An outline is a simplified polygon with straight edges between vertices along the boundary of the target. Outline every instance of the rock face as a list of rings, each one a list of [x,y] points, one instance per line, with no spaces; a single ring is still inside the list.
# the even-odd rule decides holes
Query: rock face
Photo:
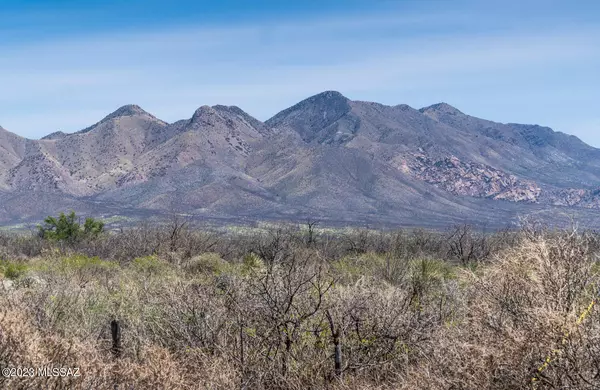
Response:
[[[302,218],[309,216],[349,223],[365,222],[432,225],[441,225],[463,221],[491,223],[531,211],[551,215],[565,206],[584,214],[600,207],[600,151],[571,136],[537,125],[503,124],[472,117],[443,102],[417,110],[406,105],[388,106],[372,102],[352,101],[335,91],[328,91],[309,98],[281,112],[264,123],[234,106],[202,106],[189,118],[170,124],[157,118],[135,105],[123,106],[94,125],[73,134],[55,132],[39,140],[27,140],[0,128],[0,223],[39,218],[51,212],[72,208],[86,212],[107,212],[128,215],[175,210],[203,217],[234,218]]]
[[[471,162],[464,162],[453,156],[448,157],[434,161],[423,155],[415,155],[411,163],[407,164],[409,171],[415,178],[425,181],[456,195],[480,197],[495,199],[500,199],[518,202],[524,201],[529,202],[537,202],[542,190],[535,182],[519,179],[514,176],[485,165]]]
[[[600,209],[600,188],[592,189],[580,189],[568,188],[570,189],[565,189],[550,191],[544,194],[545,198],[541,200],[557,206],[575,206],[594,209]]]

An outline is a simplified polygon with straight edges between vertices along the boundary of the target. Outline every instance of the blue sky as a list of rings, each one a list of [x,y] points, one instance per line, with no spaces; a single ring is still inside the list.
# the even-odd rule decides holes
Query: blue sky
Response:
[[[386,104],[408,104],[416,108],[444,101],[469,114],[501,122],[538,123],[576,136],[600,148],[600,1],[577,1],[516,1],[391,1],[379,0],[310,1],[154,1],[76,1],[0,1],[0,126],[33,139],[58,130],[70,132],[87,127],[122,105],[135,103],[167,122],[190,117],[198,106],[218,104],[236,105],[262,120],[306,97],[327,90],[338,90],[351,99],[376,101]]]

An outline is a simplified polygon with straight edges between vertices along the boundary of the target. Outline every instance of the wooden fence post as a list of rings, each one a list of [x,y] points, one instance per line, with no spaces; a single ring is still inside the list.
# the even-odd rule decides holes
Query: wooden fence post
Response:
[[[119,358],[122,352],[121,335],[121,329],[119,321],[115,320],[112,320],[111,323],[112,344],[112,348],[111,350],[115,357]]]
[[[331,334],[334,347],[334,377],[338,379],[342,377],[343,372],[342,349],[340,338],[340,330],[336,328],[334,322],[333,317],[327,309],[326,314],[330,327]]]
[[[339,333],[336,332],[334,335],[334,345],[335,349],[334,354],[334,361],[335,375],[337,378],[341,378],[342,374],[342,352],[341,345],[339,339]]]

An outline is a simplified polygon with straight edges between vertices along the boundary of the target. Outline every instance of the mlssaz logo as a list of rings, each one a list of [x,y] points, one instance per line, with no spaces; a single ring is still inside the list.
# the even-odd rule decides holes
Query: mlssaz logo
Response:
[[[81,377],[80,369],[76,367],[74,368],[46,366],[38,368],[38,376],[45,377]]]

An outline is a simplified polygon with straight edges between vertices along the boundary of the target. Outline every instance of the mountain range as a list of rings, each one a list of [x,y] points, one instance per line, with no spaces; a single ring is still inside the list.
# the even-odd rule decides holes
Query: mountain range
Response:
[[[122,216],[137,219],[176,212],[196,218],[226,221],[285,220],[317,219],[330,224],[366,224],[440,227],[464,222],[489,226],[504,226],[530,214],[552,222],[568,214],[587,226],[595,227],[600,203],[600,151],[577,138],[539,125],[502,124],[470,116],[443,102],[419,109],[402,104],[394,106],[351,100],[332,90],[310,97],[262,122],[235,106],[201,106],[190,118],[168,124],[135,105],[125,105],[90,127],[74,133],[55,132],[39,140],[25,139],[0,127],[0,225],[23,223],[71,209],[87,215]]]

